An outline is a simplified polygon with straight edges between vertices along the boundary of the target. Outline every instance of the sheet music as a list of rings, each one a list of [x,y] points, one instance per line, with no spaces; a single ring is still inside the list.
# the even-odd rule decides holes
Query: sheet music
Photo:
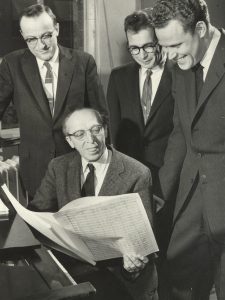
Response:
[[[111,258],[119,257],[126,253],[138,253],[142,255],[147,255],[159,250],[151,227],[140,197],[136,192],[135,193],[113,196],[87,197],[73,201],[64,206],[59,212],[54,214],[55,218],[66,228],[78,234],[86,244],[91,251],[96,261]]]
[[[69,203],[56,213],[37,212],[33,212],[23,207],[14,197],[9,191],[5,184],[1,187],[19,215],[30,225],[40,232],[56,244],[60,246],[60,251],[65,248],[65,253],[95,265],[95,261],[120,257],[124,254],[129,254],[134,253],[143,255],[147,255],[157,251],[158,249],[151,226],[140,197],[137,193],[114,196],[87,197],[74,200]]]
[[[48,238],[57,244],[61,247],[67,249],[66,253],[79,259],[87,261],[94,265],[95,263],[92,254],[83,242],[77,235],[63,228],[55,219],[53,213],[37,212],[33,212],[23,207],[15,198],[10,192],[5,184],[1,186],[8,198],[20,217],[31,226]]]

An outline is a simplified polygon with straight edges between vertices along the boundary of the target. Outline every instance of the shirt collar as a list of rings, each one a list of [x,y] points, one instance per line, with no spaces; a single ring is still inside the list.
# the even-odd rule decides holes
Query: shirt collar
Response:
[[[96,170],[100,168],[101,166],[106,164],[109,163],[109,151],[106,146],[105,150],[102,155],[99,159],[98,161],[92,162],[88,161],[84,158],[82,157],[81,159],[83,172],[84,174],[87,168],[87,166],[90,162],[94,166]]]
[[[163,55],[163,57],[160,63],[153,67],[151,70],[153,74],[162,70],[164,67],[166,59],[166,55]],[[140,71],[143,76],[147,74],[146,73],[148,70],[149,69],[141,66],[140,69]]]
[[[217,28],[213,27],[212,26],[213,30],[213,35],[211,41],[207,50],[204,56],[200,62],[203,67],[203,68],[208,69],[211,62],[217,46],[220,39],[221,35],[220,31]]]

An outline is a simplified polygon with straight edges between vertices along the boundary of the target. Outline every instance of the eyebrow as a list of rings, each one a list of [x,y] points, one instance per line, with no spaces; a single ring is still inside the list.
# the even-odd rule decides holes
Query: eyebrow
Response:
[[[128,43],[128,47],[138,47],[138,48],[142,47],[146,45],[152,45],[152,46],[156,44],[158,42],[156,41],[151,41],[153,42],[149,42],[142,44],[144,45],[139,46],[137,45],[129,45]]]
[[[39,38],[46,34],[53,33],[53,31],[49,31],[51,30],[47,31],[38,36],[35,36],[29,35],[25,37],[26,39],[29,38]]]

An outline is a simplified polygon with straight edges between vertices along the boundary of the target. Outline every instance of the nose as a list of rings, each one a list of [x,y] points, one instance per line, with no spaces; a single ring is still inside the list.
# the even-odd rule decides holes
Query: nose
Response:
[[[143,59],[147,57],[148,53],[144,50],[141,48],[140,51],[139,56]]]
[[[38,48],[43,48],[44,47],[45,48],[46,47],[46,43],[40,38],[38,38],[36,46]]]
[[[94,136],[90,131],[86,131],[86,141],[90,142],[90,143],[94,142]]]

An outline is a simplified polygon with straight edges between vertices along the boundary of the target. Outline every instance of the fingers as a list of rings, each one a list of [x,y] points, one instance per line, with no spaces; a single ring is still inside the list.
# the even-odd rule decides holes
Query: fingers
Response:
[[[124,268],[129,272],[139,272],[144,269],[145,266],[148,262],[148,258],[145,256],[144,256],[137,254],[127,254],[123,256],[124,264]]]

